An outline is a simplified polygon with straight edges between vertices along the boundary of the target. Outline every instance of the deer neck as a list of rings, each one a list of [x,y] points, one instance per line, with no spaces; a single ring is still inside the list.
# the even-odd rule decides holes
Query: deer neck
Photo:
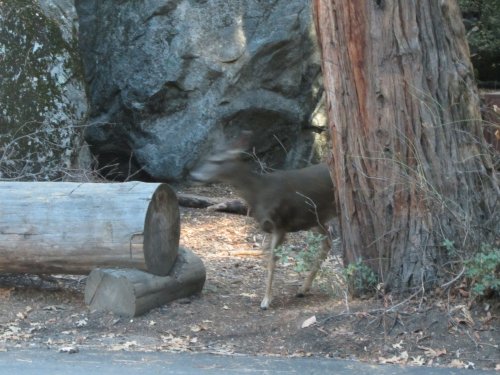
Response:
[[[261,190],[262,180],[262,176],[252,171],[251,166],[247,163],[239,165],[238,169],[234,171],[234,174],[228,182],[236,189],[244,200],[251,206],[254,204],[254,197],[257,191]]]

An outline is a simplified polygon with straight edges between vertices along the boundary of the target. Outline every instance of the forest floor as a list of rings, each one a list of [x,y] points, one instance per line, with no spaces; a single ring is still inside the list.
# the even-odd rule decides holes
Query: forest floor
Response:
[[[191,249],[203,260],[207,273],[207,281],[201,294],[173,302],[134,319],[121,318],[111,313],[91,311],[84,303],[83,293],[85,285],[85,276],[57,275],[41,278],[34,275],[0,275],[0,351],[21,348],[35,348],[59,350],[140,351],[187,351],[234,355],[241,354],[292,357],[303,356],[346,358],[376,363],[500,369],[500,301],[488,300],[471,302],[458,286],[444,294],[418,294],[400,299],[390,295],[361,299],[348,298],[342,276],[339,254],[331,254],[309,295],[303,298],[294,297],[303,277],[295,271],[294,259],[278,266],[274,286],[275,297],[269,310],[263,311],[259,308],[264,289],[265,261],[261,248],[263,236],[252,219],[244,216],[214,212],[203,209],[181,208],[181,245]],[[230,189],[219,186],[184,190],[189,193],[234,198]],[[287,243],[296,248],[301,247],[307,234],[299,232],[289,236]]]

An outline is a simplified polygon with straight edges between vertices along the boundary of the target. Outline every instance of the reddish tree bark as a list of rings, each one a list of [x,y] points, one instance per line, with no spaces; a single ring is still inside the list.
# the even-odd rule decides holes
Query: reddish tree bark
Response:
[[[478,94],[460,13],[455,0],[424,0],[418,1],[396,0],[313,0],[316,26],[323,57],[323,70],[333,148],[331,168],[341,213],[340,218],[346,264],[361,258],[379,273],[387,287],[401,290],[437,282],[450,255],[451,243],[456,251],[468,250],[484,241],[491,241],[498,228],[498,201],[500,194],[490,155],[486,153],[480,118]]]

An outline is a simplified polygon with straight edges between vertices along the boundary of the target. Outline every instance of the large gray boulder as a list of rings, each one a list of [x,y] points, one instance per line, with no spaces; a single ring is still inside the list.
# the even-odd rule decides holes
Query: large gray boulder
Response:
[[[316,44],[309,0],[278,0],[270,1],[248,0],[176,0],[122,1],[76,0],[80,31],[80,44],[91,107],[91,112],[85,136],[102,166],[113,165],[107,172],[119,179],[131,174],[161,180],[174,181],[182,179],[204,154],[211,150],[222,136],[231,137],[243,129],[254,130],[257,153],[265,152],[271,164],[295,166],[318,156],[314,145],[318,135],[317,129],[324,126],[324,116],[319,106],[322,96],[319,53]]]
[[[77,46],[77,35],[76,12],[72,1],[66,0],[20,0],[0,2],[0,179],[49,180],[65,178],[74,172],[82,146],[82,125],[87,113],[87,103],[82,69]]]

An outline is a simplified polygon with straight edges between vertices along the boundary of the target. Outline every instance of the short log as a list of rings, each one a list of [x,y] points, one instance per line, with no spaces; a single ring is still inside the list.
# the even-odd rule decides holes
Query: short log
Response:
[[[202,290],[206,276],[205,268],[200,258],[191,251],[181,247],[172,271],[168,276],[157,276],[135,269],[96,269],[92,271],[87,280],[85,291],[85,302],[90,305],[90,308],[99,311],[110,311],[121,316],[132,317],[140,315],[175,299],[187,297]]]
[[[120,267],[142,269],[157,275],[167,275],[172,267],[177,256],[180,233],[180,221],[177,197],[167,184],[134,182],[120,183],[19,182],[0,182],[0,272],[88,274],[94,268]]]

